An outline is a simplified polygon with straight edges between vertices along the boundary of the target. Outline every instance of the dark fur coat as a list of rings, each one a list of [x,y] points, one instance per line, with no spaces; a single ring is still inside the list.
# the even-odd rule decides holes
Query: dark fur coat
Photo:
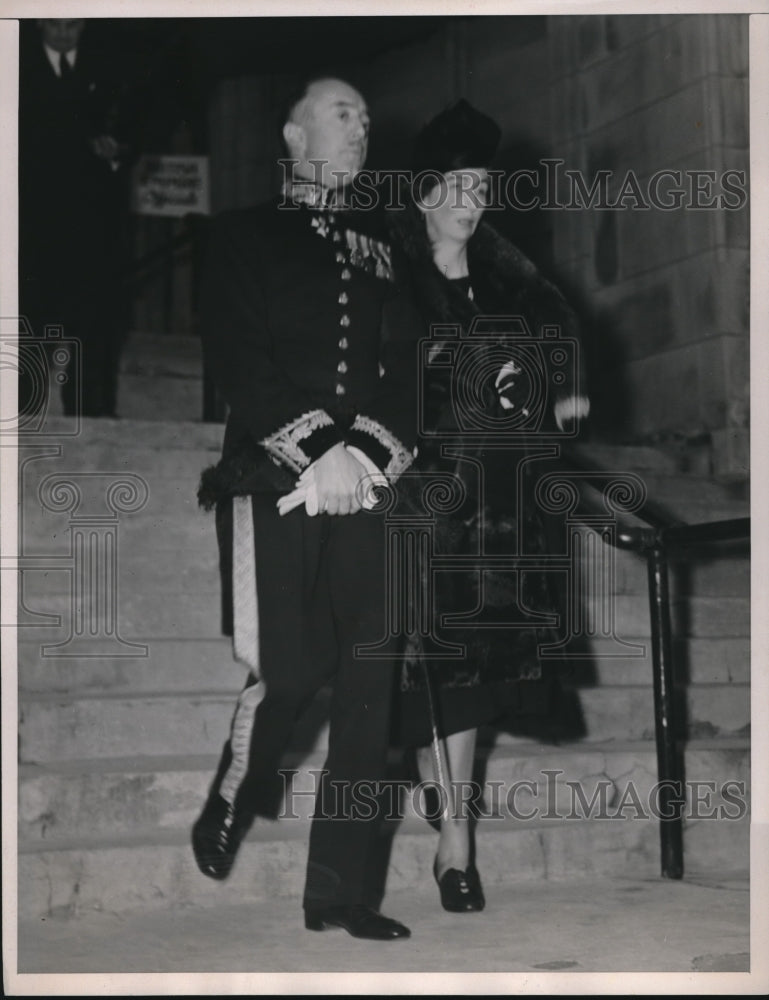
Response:
[[[534,501],[535,464],[531,460],[538,436],[554,428],[553,405],[557,399],[574,393],[579,351],[558,382],[537,387],[523,370],[506,392],[511,404],[508,415],[532,400],[542,402],[540,418],[514,434],[494,430],[494,419],[506,415],[494,384],[505,336],[472,347],[478,358],[469,366],[488,375],[463,386],[459,366],[423,372],[423,422],[416,467],[424,482],[411,475],[400,485],[401,492],[424,491],[424,484],[437,477],[454,476],[466,498],[453,512],[434,516],[434,552],[436,556],[461,555],[471,560],[480,552],[493,556],[537,555],[551,552],[556,531]],[[435,607],[434,634],[442,642],[459,643],[467,650],[462,658],[434,661],[434,675],[447,687],[462,687],[547,677],[536,647],[557,640],[563,604],[556,574],[535,570],[454,569],[423,578],[424,587],[432,587]],[[556,287],[544,278],[525,255],[484,221],[479,225],[467,249],[473,300],[468,297],[466,284],[446,279],[435,266],[422,217],[415,208],[390,214],[391,236],[404,251],[409,263],[412,289],[424,319],[426,336],[431,324],[459,324],[466,337],[476,317],[522,316],[533,341],[544,327],[559,327],[562,337],[577,339],[577,318]],[[421,640],[409,640],[401,684],[402,691],[419,691],[424,680],[418,662],[431,637]],[[457,399],[469,399],[492,420],[487,436],[463,436],[464,420],[458,413]],[[450,628],[441,624],[441,615],[462,615],[465,621]],[[446,444],[429,433],[439,425],[450,439],[450,456]],[[541,359],[547,380],[551,355],[544,350]]]

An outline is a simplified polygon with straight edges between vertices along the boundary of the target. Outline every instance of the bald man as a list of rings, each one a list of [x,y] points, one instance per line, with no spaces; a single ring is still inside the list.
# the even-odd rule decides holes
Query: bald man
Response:
[[[200,502],[216,509],[223,591],[224,631],[233,636],[235,658],[250,669],[207,801],[192,833],[193,848],[200,871],[215,880],[228,877],[242,841],[256,815],[275,816],[281,801],[280,763],[296,720],[322,686],[331,687],[328,754],[312,821],[304,897],[305,925],[311,930],[340,926],[356,937],[385,940],[410,936],[407,928],[367,905],[367,874],[377,836],[377,819],[354,811],[355,793],[384,778],[394,662],[386,650],[380,658],[360,658],[354,648],[379,643],[386,634],[384,515],[363,506],[361,484],[369,474],[393,481],[411,464],[416,438],[416,341],[421,329],[410,301],[399,285],[391,251],[373,214],[350,210],[347,193],[367,154],[369,115],[363,96],[343,80],[325,78],[312,81],[292,101],[282,132],[294,168],[278,200],[252,209],[226,213],[214,222],[202,299],[202,329],[206,361],[230,409],[221,461],[203,474]]]

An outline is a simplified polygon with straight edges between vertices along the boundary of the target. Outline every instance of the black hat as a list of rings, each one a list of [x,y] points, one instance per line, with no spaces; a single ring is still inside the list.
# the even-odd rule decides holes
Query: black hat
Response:
[[[501,130],[494,120],[472,107],[465,99],[460,99],[454,106],[440,113],[423,128],[416,139],[413,156],[412,169],[417,173],[428,170],[440,173],[461,169],[488,167],[496,152],[501,138]]]

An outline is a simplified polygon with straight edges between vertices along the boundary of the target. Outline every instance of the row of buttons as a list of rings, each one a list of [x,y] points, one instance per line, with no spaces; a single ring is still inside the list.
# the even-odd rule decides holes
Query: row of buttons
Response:
[[[337,396],[346,395],[346,389],[342,378],[349,371],[347,362],[343,357],[337,364],[337,378],[335,390]],[[342,281],[349,282],[353,276],[349,267],[345,266],[341,269],[340,277]],[[338,296],[338,303],[342,306],[349,305],[349,296],[346,290],[342,289]],[[338,324],[345,329],[349,328],[351,322],[350,317],[347,313],[343,311]],[[349,340],[344,334],[338,341],[339,351],[347,351],[349,347]],[[338,264],[346,264],[346,259],[343,251],[337,250],[335,254],[335,259]],[[340,243],[343,237],[338,230],[333,233],[332,239],[334,243]],[[333,224],[335,216],[329,215],[329,222]]]

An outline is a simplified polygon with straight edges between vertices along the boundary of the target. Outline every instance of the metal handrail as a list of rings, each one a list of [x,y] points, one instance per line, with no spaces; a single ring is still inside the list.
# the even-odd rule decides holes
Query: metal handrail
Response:
[[[646,559],[651,631],[656,750],[659,790],[661,873],[664,878],[680,879],[683,875],[683,810],[684,804],[682,764],[678,747],[678,727],[673,693],[677,673],[672,635],[669,583],[669,556],[674,552],[682,552],[690,546],[750,538],[750,517],[745,517],[689,524],[676,520],[648,502],[632,513],[646,526],[620,524],[614,537],[607,536],[607,540],[616,547],[630,550]],[[586,464],[583,459],[570,456],[568,461],[582,471],[605,476],[608,483],[612,474]],[[583,499],[574,514],[586,516],[593,513]]]

